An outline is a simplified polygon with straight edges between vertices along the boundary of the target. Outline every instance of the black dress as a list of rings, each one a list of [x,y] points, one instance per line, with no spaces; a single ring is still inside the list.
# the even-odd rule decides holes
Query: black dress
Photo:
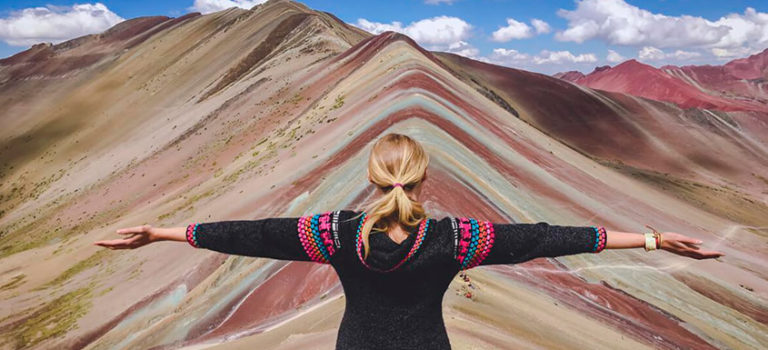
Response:
[[[538,257],[550,257],[589,252],[597,253],[604,249],[606,237],[604,228],[597,226],[561,226],[544,223],[494,223],[468,218],[445,217],[441,219],[427,219],[409,230],[411,235],[399,244],[391,240],[386,234],[372,233],[370,239],[371,250],[364,264],[362,260],[363,249],[359,239],[358,229],[366,218],[363,212],[343,210],[300,217],[268,218],[257,220],[226,221],[190,224],[187,228],[187,239],[193,246],[231,254],[287,260],[313,261],[330,264],[338,274],[345,294],[346,306],[337,336],[336,349],[451,349],[442,314],[442,299],[450,283],[458,272],[480,265],[520,263]]]

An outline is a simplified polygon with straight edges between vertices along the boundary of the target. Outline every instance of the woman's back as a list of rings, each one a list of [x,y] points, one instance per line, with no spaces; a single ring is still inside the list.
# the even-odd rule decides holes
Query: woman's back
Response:
[[[365,265],[360,258],[356,249],[357,228],[362,217],[360,212],[339,211],[341,248],[337,250],[330,262],[339,276],[346,298],[346,307],[337,338],[337,349],[364,349],[371,348],[404,349],[408,348],[431,349],[449,349],[450,347],[442,316],[442,299],[451,281],[460,269],[451,256],[451,238],[447,233],[445,220],[441,222],[434,219],[427,219],[429,223],[408,229],[410,235],[400,243],[396,243],[384,233],[372,234],[370,238],[371,250]]]

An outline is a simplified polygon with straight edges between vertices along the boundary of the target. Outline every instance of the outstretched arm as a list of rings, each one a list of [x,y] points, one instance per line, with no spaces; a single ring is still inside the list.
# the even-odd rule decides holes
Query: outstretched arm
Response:
[[[598,253],[605,249],[641,248],[645,246],[645,236],[641,234],[607,230],[598,226],[572,226],[552,225],[545,222],[501,224],[467,218],[456,218],[453,223],[456,240],[456,251],[454,255],[463,270],[477,265],[506,264],[518,263],[540,257],[553,257],[583,253]],[[659,248],[673,253],[698,259],[714,258],[725,255],[721,252],[700,249],[700,240],[672,232],[662,232],[662,243]]]
[[[671,232],[661,232],[662,243],[659,248],[680,255],[698,259],[716,258],[726,255],[720,251],[710,250],[705,250],[700,247],[703,241],[677,233]],[[644,248],[645,244],[645,239],[644,234],[615,231],[607,231],[607,240],[606,249]]]
[[[339,228],[334,220],[338,216],[338,212],[327,212],[320,214],[300,217],[268,218],[256,220],[239,220],[202,223],[194,223],[184,227],[155,228],[150,225],[144,225],[117,230],[117,234],[122,234],[126,238],[100,241],[93,243],[111,249],[133,249],[158,241],[188,242],[192,246],[230,254],[258,257],[265,257],[286,260],[312,261],[327,263],[339,247],[337,237]]]

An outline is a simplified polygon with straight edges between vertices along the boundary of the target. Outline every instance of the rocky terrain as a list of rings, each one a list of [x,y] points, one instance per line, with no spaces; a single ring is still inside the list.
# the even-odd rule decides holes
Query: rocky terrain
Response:
[[[660,252],[616,251],[534,260],[523,264],[475,268],[454,280],[444,298],[444,316],[454,348],[592,349],[761,349],[768,339],[768,115],[758,71],[738,63],[711,75],[694,67],[657,69],[658,79],[674,78],[660,95],[645,94],[655,83],[637,89],[611,88],[609,74],[640,63],[630,62],[570,81],[425,50],[408,37],[391,31],[373,36],[328,14],[285,0],[273,0],[248,10],[234,8],[206,15],[134,18],[103,32],[54,45],[40,44],[0,62],[0,343],[0,349],[174,349],[332,349],[346,301],[333,268],[322,264],[230,256],[166,242],[135,251],[107,251],[92,245],[95,240],[115,237],[115,229],[147,223],[157,226],[181,226],[196,222],[300,215],[339,208],[357,209],[375,192],[363,176],[372,140],[385,132],[405,132],[424,144],[432,159],[423,194],[430,216],[465,215],[501,222],[547,222],[564,225],[601,224],[612,230],[642,232],[646,223],[658,229],[691,235],[728,255],[721,260],[696,261]]]

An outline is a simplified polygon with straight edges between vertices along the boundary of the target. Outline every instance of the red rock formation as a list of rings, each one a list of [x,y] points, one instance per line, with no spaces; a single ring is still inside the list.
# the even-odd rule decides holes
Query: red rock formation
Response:
[[[729,111],[767,111],[768,93],[764,92],[765,79],[768,75],[768,49],[747,58],[733,60],[722,66],[685,66],[679,67],[671,65],[664,66],[659,69],[639,62],[633,59],[624,62],[614,67],[599,67],[585,77],[569,72],[571,74],[558,73],[555,77],[593,88],[607,91],[620,92],[651,99],[670,102],[684,108],[702,108]]]

